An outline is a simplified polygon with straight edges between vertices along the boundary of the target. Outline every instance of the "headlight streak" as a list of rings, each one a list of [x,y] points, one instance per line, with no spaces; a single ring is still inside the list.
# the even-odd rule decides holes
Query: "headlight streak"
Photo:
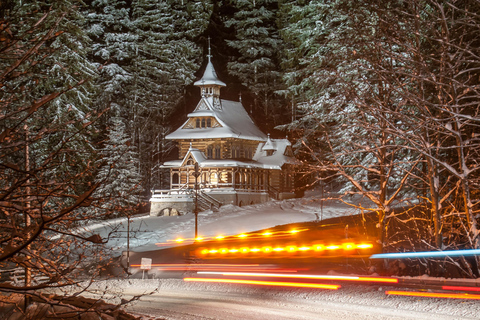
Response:
[[[189,282],[204,282],[223,283],[246,284],[269,286],[297,287],[300,288],[310,288],[325,289],[336,290],[340,288],[340,285],[326,284],[305,283],[287,282],[263,281],[252,280],[230,279],[206,278],[184,278],[184,281]]]
[[[233,240],[237,238],[256,239],[268,237],[269,238],[278,237],[282,237],[294,235],[300,232],[310,230],[303,227],[303,229],[298,229],[279,231],[274,232],[272,231],[267,231],[260,233],[252,232],[254,233],[243,233],[235,235],[221,235],[208,237],[186,238],[177,238],[173,240],[167,240],[167,242],[161,243],[156,243],[157,246],[162,246],[171,245],[175,243],[180,244],[209,241],[214,240],[220,241],[224,241]]]
[[[268,254],[272,253],[285,252],[291,253],[312,251],[319,252],[327,251],[331,252],[335,251],[342,250],[346,252],[352,252],[356,249],[364,250],[369,249],[373,247],[373,245],[369,243],[345,243],[343,244],[334,244],[326,245],[322,244],[304,245],[300,246],[290,245],[284,247],[280,246],[249,247],[243,246],[245,247],[235,248],[236,247],[230,248],[225,247],[219,248],[204,248],[199,252],[203,255],[208,255],[220,253],[220,254],[235,253],[243,254],[252,253],[263,253]]]
[[[441,293],[429,292],[407,291],[385,291],[385,294],[389,295],[408,296],[420,297],[437,298],[463,299],[476,300],[480,300],[480,295],[474,295],[466,293]]]
[[[391,253],[375,254],[369,257],[372,259],[391,259],[414,258],[437,257],[446,257],[463,256],[480,255],[480,249],[467,249],[465,250],[461,250],[439,251],[417,252]]]
[[[291,274],[269,273],[236,272],[224,272],[198,271],[197,274],[221,275],[228,276],[240,276],[263,277],[271,277],[286,278],[305,279],[330,280],[352,281],[367,282],[399,283],[397,278],[368,277],[354,276],[346,276],[324,275]]]

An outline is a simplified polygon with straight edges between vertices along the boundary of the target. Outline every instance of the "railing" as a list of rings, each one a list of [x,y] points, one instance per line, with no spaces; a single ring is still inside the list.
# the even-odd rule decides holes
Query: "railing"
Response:
[[[198,199],[201,199],[205,201],[209,207],[210,208],[214,208],[218,209],[222,204],[222,203],[213,197],[209,195],[203,191],[200,191],[198,194]]]
[[[17,286],[24,285],[25,279],[25,268],[17,267],[18,268],[4,270],[0,270],[1,278],[3,282],[10,283]],[[42,274],[35,274],[35,272],[32,276],[31,285],[35,285],[48,282],[50,279],[49,277]]]
[[[272,198],[278,200],[279,198],[279,191],[275,188],[269,185],[268,186],[268,193],[271,199]]]
[[[152,194],[151,198],[154,199],[171,199],[176,198],[174,199],[183,198],[191,198],[192,190],[190,189],[177,189],[169,190],[171,189],[166,189],[164,190],[152,190]]]

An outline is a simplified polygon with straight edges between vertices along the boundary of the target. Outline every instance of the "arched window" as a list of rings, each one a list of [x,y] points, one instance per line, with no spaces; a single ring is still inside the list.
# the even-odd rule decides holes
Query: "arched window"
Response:
[[[206,126],[206,122],[205,118],[202,118],[201,123],[202,128],[205,128]]]
[[[211,145],[207,147],[207,158],[210,159],[213,157],[213,148]]]
[[[216,172],[212,172],[210,175],[210,183],[215,184],[219,183],[218,182],[218,176]]]
[[[211,126],[211,121],[212,123],[211,118],[208,118],[207,121],[207,127],[210,128]]]
[[[200,128],[200,120],[198,117],[196,120],[196,128]]]
[[[241,183],[241,176],[239,172],[236,172],[235,175],[235,185],[240,185]]]
[[[227,183],[232,183],[232,174],[229,172],[228,171],[226,175],[227,181]]]
[[[220,159],[221,157],[221,149],[220,145],[217,145],[215,148],[215,159]]]
[[[179,175],[178,173],[174,173],[172,176],[172,184],[179,184]]]

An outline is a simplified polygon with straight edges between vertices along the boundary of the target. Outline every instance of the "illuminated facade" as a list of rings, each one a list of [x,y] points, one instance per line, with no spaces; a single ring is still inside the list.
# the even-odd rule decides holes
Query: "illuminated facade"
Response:
[[[290,142],[286,139],[272,139],[256,126],[246,111],[241,102],[220,99],[220,88],[226,86],[217,76],[209,54],[208,63],[201,79],[194,83],[201,89],[201,98],[194,111],[189,114],[184,124],[165,138],[176,141],[179,152],[179,159],[165,162],[162,166],[170,171],[170,188],[166,190],[152,190],[150,215],[169,215],[194,211],[196,198],[199,210],[218,207],[223,204],[246,205],[264,202],[273,199],[284,199],[294,197],[294,173],[297,162],[294,158]],[[194,193],[196,185],[198,192]]]

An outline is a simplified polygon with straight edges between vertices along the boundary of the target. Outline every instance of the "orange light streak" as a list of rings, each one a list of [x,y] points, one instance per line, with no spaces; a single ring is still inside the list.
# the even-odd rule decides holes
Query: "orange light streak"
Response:
[[[474,295],[466,293],[443,293],[423,292],[419,292],[399,291],[386,291],[385,293],[388,295],[412,296],[419,297],[442,298],[461,299],[480,300],[480,295]]]
[[[310,229],[305,228],[303,229],[297,229],[285,231],[266,231],[262,233],[251,233],[245,234],[245,233],[234,235],[222,235],[206,237],[192,238],[178,238],[173,240],[169,240],[165,243],[156,243],[158,246],[170,244],[173,242],[181,243],[186,242],[202,241],[215,240],[222,240],[230,238],[247,238],[247,237],[251,238],[255,238],[260,236],[264,237],[277,236],[283,237],[282,236],[294,234],[305,231]]]
[[[271,277],[286,278],[305,279],[330,280],[356,281],[361,282],[374,282],[395,283],[399,283],[397,278],[367,277],[355,276],[348,276],[320,275],[296,274],[267,273],[249,272],[226,272],[222,271],[218,272],[204,271],[199,271],[198,274],[211,274],[229,276],[240,276],[263,277]]]
[[[277,247],[273,248],[269,246],[264,247],[260,248],[256,247],[251,248],[249,247],[243,247],[239,249],[233,248],[230,249],[226,248],[215,249],[205,250],[199,251],[203,254],[212,253],[217,253],[219,252],[223,254],[228,252],[233,253],[246,253],[250,252],[255,253],[260,252],[269,253],[273,251],[276,252],[282,252],[284,251],[293,253],[299,251],[303,252],[313,250],[318,252],[320,251],[327,250],[331,251],[338,250],[351,251],[355,249],[366,249],[374,247],[372,244],[364,243],[357,244],[353,243],[345,243],[343,244],[333,244],[326,246],[322,244],[306,245],[298,247],[293,245],[291,245],[284,247]]]
[[[480,287],[476,287],[458,286],[442,286],[442,289],[447,290],[467,291],[480,291]]]
[[[262,281],[250,280],[228,279],[206,278],[184,278],[184,281],[189,282],[205,282],[224,283],[247,284],[257,285],[272,286],[296,287],[305,288],[312,288],[325,289],[336,290],[342,286],[338,285],[322,284],[306,283],[284,282]]]
[[[340,248],[340,246],[336,245],[329,245],[331,246],[327,246],[326,249],[329,250],[336,250]]]
[[[346,243],[342,244],[343,249],[346,250],[352,250],[356,248],[356,245],[353,243]]]
[[[368,249],[373,247],[373,245],[371,244],[360,244],[356,245],[357,248],[362,249]]]

